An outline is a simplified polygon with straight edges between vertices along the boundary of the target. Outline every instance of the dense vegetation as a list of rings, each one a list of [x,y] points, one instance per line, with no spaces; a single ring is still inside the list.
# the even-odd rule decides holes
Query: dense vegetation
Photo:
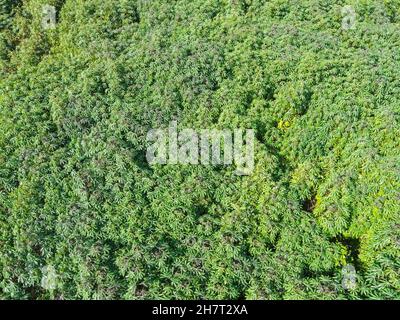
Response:
[[[400,39],[400,0],[190,0],[0,0],[0,299],[203,299],[400,299]],[[233,166],[149,165],[146,160],[146,134],[150,128],[166,127],[174,119],[181,128],[253,128],[256,132],[255,172],[248,176],[235,175]],[[42,29],[42,8],[46,3],[57,8],[57,28]],[[355,28],[342,28],[342,6],[351,5],[357,14]],[[353,265],[357,273],[356,287],[343,287],[343,266]],[[49,269],[53,272],[54,284],[46,286]]]

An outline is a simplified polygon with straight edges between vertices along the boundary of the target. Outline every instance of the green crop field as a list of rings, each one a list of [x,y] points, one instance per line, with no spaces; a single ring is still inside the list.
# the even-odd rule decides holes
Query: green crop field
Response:
[[[400,299],[400,0],[16,0],[0,0],[0,299]],[[246,174],[238,174],[234,164],[149,163],[147,156],[149,130],[168,130],[172,123],[180,130],[253,130],[253,165]]]

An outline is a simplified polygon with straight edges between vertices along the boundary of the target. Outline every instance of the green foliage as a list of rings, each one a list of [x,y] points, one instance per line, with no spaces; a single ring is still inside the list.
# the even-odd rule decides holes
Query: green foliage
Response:
[[[357,14],[357,28],[343,31],[341,8],[349,2],[337,0],[192,0],[120,0],[34,0],[14,1],[0,0],[0,299],[241,299],[400,299],[400,138],[399,23],[400,1],[349,1]],[[147,131],[152,128],[166,127],[175,118],[181,127],[204,128],[252,128],[256,130],[256,166],[251,176],[237,176],[231,167],[170,165],[150,167],[145,159]],[[41,25],[43,4],[55,5],[57,12],[57,28],[44,30]],[[353,264],[357,272],[357,285],[352,291],[342,287],[342,266]],[[48,269],[57,273],[43,281]],[[42,286],[54,278],[57,285]]]

